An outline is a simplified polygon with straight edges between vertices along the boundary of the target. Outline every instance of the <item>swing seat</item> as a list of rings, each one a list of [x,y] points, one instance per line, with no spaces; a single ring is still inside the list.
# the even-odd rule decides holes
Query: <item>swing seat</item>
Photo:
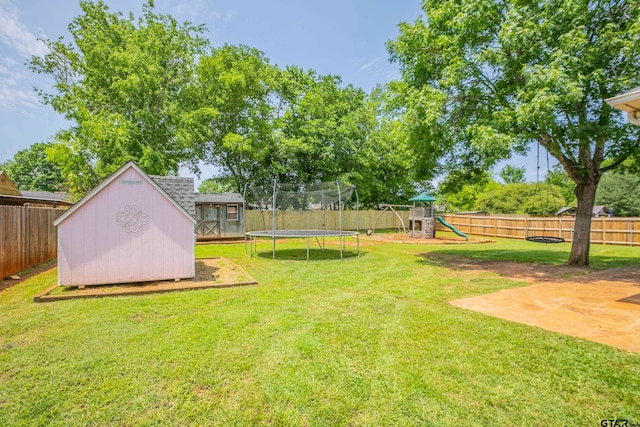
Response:
[[[529,236],[525,238],[528,241],[538,243],[543,243],[547,244],[552,243],[561,243],[565,242],[565,239],[559,237],[547,236]]]

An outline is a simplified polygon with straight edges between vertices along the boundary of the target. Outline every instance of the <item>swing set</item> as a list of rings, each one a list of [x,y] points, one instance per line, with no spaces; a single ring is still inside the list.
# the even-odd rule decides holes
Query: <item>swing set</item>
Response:
[[[538,235],[526,236],[525,239],[530,242],[547,244],[552,243],[561,243],[565,242],[565,239],[561,237],[551,236],[546,233],[546,221],[543,221],[543,228],[542,233]],[[537,159],[536,182],[536,194],[538,203],[542,204],[542,190],[540,187],[540,145],[538,142],[537,147]],[[551,182],[547,179],[546,192],[546,201],[545,205],[548,206],[551,192]],[[547,150],[546,154],[547,170],[547,175],[549,172],[549,153]]]

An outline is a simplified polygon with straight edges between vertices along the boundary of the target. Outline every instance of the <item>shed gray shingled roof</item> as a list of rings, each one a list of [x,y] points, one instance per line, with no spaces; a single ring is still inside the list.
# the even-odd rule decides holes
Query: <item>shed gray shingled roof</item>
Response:
[[[185,177],[157,176],[150,174],[150,178],[159,186],[192,216],[195,217],[195,207],[194,186],[194,182],[193,178]]]
[[[236,203],[240,204],[245,202],[241,194],[237,193],[195,193],[195,203]]]

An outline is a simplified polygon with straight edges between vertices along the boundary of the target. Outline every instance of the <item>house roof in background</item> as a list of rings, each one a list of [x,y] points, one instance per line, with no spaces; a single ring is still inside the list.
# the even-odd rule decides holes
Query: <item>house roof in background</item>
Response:
[[[627,112],[640,112],[640,86],[627,92],[611,98],[605,100],[610,106]]]
[[[592,215],[599,215],[608,214],[609,210],[606,206],[602,205],[596,205],[598,206],[593,206],[592,213]],[[563,215],[561,214],[575,215],[576,209],[578,209],[574,206],[570,206],[568,207],[564,207],[559,210],[555,215]]]
[[[0,171],[0,195],[17,196],[22,196],[21,192],[17,188],[6,173],[5,171]]]
[[[195,204],[202,203],[244,203],[244,200],[241,194],[237,193],[195,193]]]
[[[149,177],[169,195],[192,216],[195,217],[195,207],[194,184],[193,178],[189,177],[176,177],[151,175]]]
[[[63,221],[71,215],[103,189],[115,180],[127,170],[131,168],[135,170],[148,182],[164,196],[189,219],[193,224],[197,223],[194,217],[195,213],[195,206],[193,215],[189,212],[181,205],[164,189],[136,165],[133,161],[129,161],[110,176],[104,180],[83,198],[54,222],[54,226],[58,226]],[[191,187],[190,191],[193,195],[193,178],[186,178],[191,180]]]
[[[62,206],[72,206],[74,203],[70,201],[57,199],[50,199],[38,197],[12,196],[4,195],[0,195],[0,204],[23,205],[27,204],[31,204],[52,205],[53,207]]]
[[[59,201],[70,202],[71,200],[69,194],[65,193],[61,193],[45,191],[36,191],[20,190],[20,191],[24,197],[52,201]]]

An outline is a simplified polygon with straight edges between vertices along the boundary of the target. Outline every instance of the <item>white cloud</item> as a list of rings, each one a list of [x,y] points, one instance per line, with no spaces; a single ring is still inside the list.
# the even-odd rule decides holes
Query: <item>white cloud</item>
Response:
[[[364,64],[360,67],[360,71],[366,71],[370,69],[380,62],[386,57],[382,55],[381,55],[368,62]]]
[[[20,12],[9,0],[0,0],[0,42],[16,51],[22,56],[27,57],[34,55],[40,56],[46,54],[48,50],[45,44],[36,37],[20,20]]]
[[[14,110],[21,107],[29,109],[37,108],[41,106],[37,96],[31,88],[32,75],[19,67],[13,59],[5,57],[0,64],[0,111],[7,111]]]
[[[13,86],[0,85],[0,111],[9,111],[21,108],[35,109],[41,107],[41,105],[35,93],[31,90],[26,90]]]

